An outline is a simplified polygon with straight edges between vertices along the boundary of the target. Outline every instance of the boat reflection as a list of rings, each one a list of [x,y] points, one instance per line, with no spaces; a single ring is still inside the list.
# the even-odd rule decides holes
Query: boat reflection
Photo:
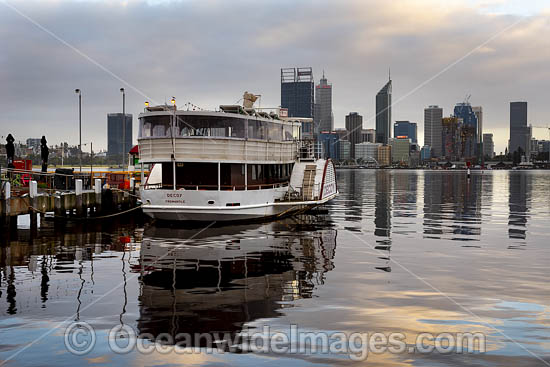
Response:
[[[293,300],[312,297],[315,287],[324,283],[324,274],[332,269],[336,243],[336,231],[331,229],[320,230],[297,236],[289,222],[279,222],[260,226],[240,226],[207,229],[207,231],[151,227],[145,231],[140,253],[139,265],[133,268],[141,273],[140,314],[137,326],[140,333],[149,333],[156,336],[162,333],[170,333],[173,337],[180,333],[194,334],[223,332],[234,335],[240,332],[246,323],[262,318],[279,317],[285,307],[290,307]]]

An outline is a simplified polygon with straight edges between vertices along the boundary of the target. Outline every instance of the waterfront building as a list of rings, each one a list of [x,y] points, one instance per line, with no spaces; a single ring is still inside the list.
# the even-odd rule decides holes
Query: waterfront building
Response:
[[[304,67],[302,68],[281,68],[281,107],[288,110],[288,117],[314,118],[314,82],[312,68],[310,67]]]
[[[397,137],[390,140],[391,151],[392,159],[392,163],[399,163],[403,165],[409,165],[409,161],[411,148],[411,140],[406,137]]]
[[[510,133],[509,152],[512,154],[517,151],[522,155],[529,156],[529,150],[530,132],[527,125],[527,102],[510,102]]]
[[[123,113],[109,113],[107,116],[108,150],[107,155],[111,157],[121,156],[124,154],[128,154],[134,145],[133,142],[133,133],[132,129],[133,123],[133,118],[132,114],[126,114],[124,119],[125,131],[123,132]],[[125,144],[123,144],[123,134],[124,136]],[[165,127],[161,126],[158,126],[159,129]]]
[[[461,156],[459,121],[457,117],[452,116],[450,117],[442,118],[442,157],[449,161],[458,161]]]
[[[315,88],[315,106],[314,121],[316,129],[320,132],[327,131],[334,131],[334,125],[332,109],[332,84],[328,83],[323,71],[323,76],[320,80],[320,82]]]
[[[338,153],[339,161],[347,161],[351,159],[351,144],[349,141],[345,140],[339,140],[337,144],[338,148]]]
[[[392,116],[391,112],[392,96],[392,82],[391,77],[388,82],[384,86],[376,95],[376,142],[381,143],[387,145],[391,136],[391,124]]]
[[[443,147],[442,142],[442,127],[443,109],[436,105],[432,105],[424,109],[424,144],[431,147],[431,151],[432,157],[436,158],[442,156]]]
[[[409,157],[409,168],[416,168],[420,165],[421,159],[421,151],[419,150],[415,150],[411,149]]]
[[[351,150],[350,152],[351,158],[356,158],[355,151],[355,145],[362,142],[362,126],[363,120],[362,116],[355,112],[350,112],[345,118],[345,127],[348,132],[348,139],[351,145]]]
[[[386,167],[391,165],[392,155],[392,147],[389,145],[380,145],[378,148],[378,162],[381,167]]]
[[[460,139],[461,145],[460,154],[460,158],[471,159],[478,156],[478,119],[472,108],[471,103],[466,102],[456,104],[454,111],[454,116],[461,120],[460,129]]]
[[[488,158],[491,159],[495,156],[494,149],[493,134],[491,133],[484,133],[483,136],[483,155]]]
[[[361,142],[366,142],[375,143],[375,139],[376,133],[375,129],[362,129],[362,131],[361,133],[362,137]]]
[[[327,159],[325,158],[330,158],[334,160],[339,160],[338,148],[337,144],[339,139],[337,132],[323,131],[319,134],[319,142],[322,148],[322,158]]]
[[[421,150],[421,160],[423,161],[427,161],[431,159],[432,157],[432,150],[430,146],[428,145],[424,145]]]
[[[410,139],[412,143],[417,143],[417,124],[409,121],[396,121],[394,125],[394,137],[406,137]]]
[[[478,156],[484,155],[483,154],[484,150],[483,149],[483,111],[482,106],[473,106],[472,109],[477,119],[477,141],[478,149],[477,147]]]
[[[356,159],[361,159],[366,162],[367,161],[372,161],[373,159],[378,162],[378,147],[383,145],[380,143],[363,142],[355,145]]]

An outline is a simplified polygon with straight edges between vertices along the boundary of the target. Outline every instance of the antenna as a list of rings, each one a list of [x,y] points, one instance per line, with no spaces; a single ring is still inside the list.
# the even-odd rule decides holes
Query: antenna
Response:
[[[391,67],[389,67],[389,81],[391,81]]]

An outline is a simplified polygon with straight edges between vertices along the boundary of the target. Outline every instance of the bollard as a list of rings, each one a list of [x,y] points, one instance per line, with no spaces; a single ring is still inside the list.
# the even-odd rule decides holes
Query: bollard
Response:
[[[10,215],[11,207],[10,209],[11,193],[11,186],[10,182],[6,182],[4,183],[3,192],[3,209],[4,223],[2,223],[8,227],[9,227],[10,219]]]
[[[95,193],[95,210],[96,214],[97,214],[101,213],[102,189],[101,179],[95,179],[94,189]]]
[[[76,208],[76,213],[77,217],[82,217],[83,215],[83,204],[82,185],[82,181],[81,179],[77,179],[76,181],[75,179],[75,186],[76,202],[75,200]]]
[[[33,180],[29,184],[29,190],[30,204],[31,208],[29,210],[31,231],[33,231],[37,229],[37,213],[35,209],[36,208],[37,208],[38,199],[37,194],[38,196],[37,187],[37,182]]]

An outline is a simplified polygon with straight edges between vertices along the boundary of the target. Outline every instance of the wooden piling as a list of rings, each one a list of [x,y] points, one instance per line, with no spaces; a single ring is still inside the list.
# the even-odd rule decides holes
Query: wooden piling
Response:
[[[95,195],[95,209],[96,215],[100,215],[102,212],[102,188],[101,179],[95,179],[94,189]]]
[[[82,186],[82,181],[81,179],[77,179],[76,181],[75,179],[75,184],[76,204],[76,213],[77,217],[82,217],[83,215],[83,207]]]
[[[5,182],[3,186],[2,205],[2,224],[9,228],[10,222],[10,215],[11,209],[10,205],[11,197],[11,186],[10,182]]]
[[[33,180],[29,184],[29,188],[30,206],[29,210],[30,220],[30,225],[31,231],[37,229],[37,213],[35,209],[36,208],[38,207],[38,203],[37,182]]]

